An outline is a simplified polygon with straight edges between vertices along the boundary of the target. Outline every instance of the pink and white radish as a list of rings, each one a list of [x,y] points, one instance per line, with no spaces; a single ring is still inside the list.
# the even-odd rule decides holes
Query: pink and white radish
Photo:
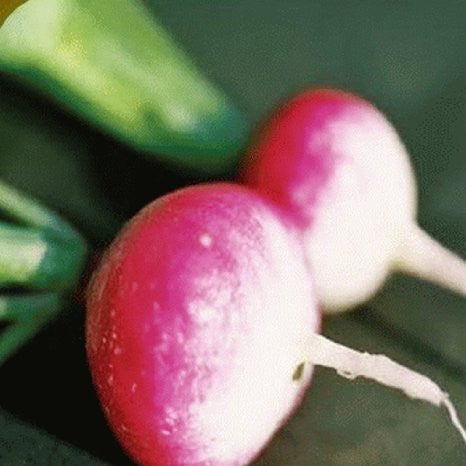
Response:
[[[380,111],[363,99],[343,91],[327,89],[317,89],[301,93],[286,103],[273,114],[260,131],[249,152],[242,175],[246,183],[279,205],[297,223],[304,234],[307,255],[313,268],[316,292],[325,312],[338,312],[354,306],[370,298],[380,287],[390,271],[397,270],[416,275],[466,295],[466,265],[463,260],[445,249],[418,227],[416,220],[416,185],[407,152],[395,130]]]
[[[310,380],[314,363],[333,367],[346,376],[366,376],[403,390],[413,397],[444,405],[455,415],[446,395],[428,379],[401,367],[384,357],[364,355],[332,342],[317,334],[320,319],[311,284],[311,278],[299,239],[288,228],[277,208],[247,188],[230,184],[211,184],[182,189],[151,203],[129,222],[106,253],[89,286],[86,328],[87,353],[94,382],[109,424],[124,447],[134,460],[143,465],[243,465],[253,460],[298,405]]]

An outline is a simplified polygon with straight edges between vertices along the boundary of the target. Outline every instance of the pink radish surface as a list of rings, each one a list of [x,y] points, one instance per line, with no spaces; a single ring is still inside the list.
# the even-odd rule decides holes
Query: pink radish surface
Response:
[[[438,244],[416,225],[416,185],[407,152],[395,130],[381,112],[368,102],[347,92],[329,89],[317,89],[304,92],[289,100],[272,115],[259,132],[251,148],[242,173],[243,180],[282,208],[284,213],[296,223],[302,231],[308,258],[312,267],[317,296],[327,312],[338,312],[354,306],[371,297],[382,284],[390,271],[398,269],[438,283],[466,295],[466,265],[464,261]]]
[[[319,315],[310,284],[311,280],[300,245],[283,224],[269,203],[244,187],[225,184],[215,184],[188,188],[168,195],[150,204],[128,223],[106,254],[90,285],[86,328],[87,348],[91,371],[105,413],[114,432],[131,457],[143,465],[243,465],[255,458],[299,402],[310,380],[312,365],[302,365],[307,359],[307,337],[319,327]]]
[[[466,434],[446,393],[428,378],[399,365],[385,356],[360,353],[317,334],[320,319],[311,284],[312,280],[299,237],[274,205],[243,186],[228,184],[212,184],[182,189],[152,202],[128,223],[103,257],[88,290],[86,330],[87,353],[95,387],[110,426],[127,452],[138,464],[165,466],[187,465],[208,466],[245,465],[254,459],[300,403],[315,365],[336,369],[340,375],[351,379],[361,376],[401,390],[411,397],[446,407],[452,422],[466,441]]]

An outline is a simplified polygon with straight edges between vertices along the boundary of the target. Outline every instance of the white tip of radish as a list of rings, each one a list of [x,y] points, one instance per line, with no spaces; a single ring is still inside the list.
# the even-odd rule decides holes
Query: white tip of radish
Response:
[[[456,292],[466,297],[466,261],[443,246],[431,237],[418,226],[414,224],[412,227],[407,229],[404,237],[401,242],[397,257],[394,264],[395,268],[405,273],[410,274],[437,284]]]
[[[466,444],[466,431],[460,422],[456,411],[447,394],[441,390],[439,386],[427,377],[403,366],[393,361],[385,355],[363,353],[332,341],[318,334],[313,333],[308,338],[308,357],[311,364],[318,365],[335,369],[338,374],[346,378],[353,379],[360,376],[373,380],[383,385],[401,390],[409,397],[426,401],[436,406],[445,406],[449,414],[452,424],[459,432]]]
[[[448,412],[453,425],[458,430],[462,437],[464,442],[466,443],[466,434],[465,430],[461,424],[455,408],[448,396],[449,395],[445,393],[445,398],[443,401],[443,403],[446,408]]]

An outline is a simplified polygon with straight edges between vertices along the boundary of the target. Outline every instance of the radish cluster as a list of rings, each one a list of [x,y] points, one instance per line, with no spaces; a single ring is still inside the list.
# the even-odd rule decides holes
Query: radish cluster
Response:
[[[246,167],[244,179],[256,190],[236,184],[218,183],[185,188],[165,196],[148,205],[129,222],[105,254],[88,290],[86,332],[87,350],[92,375],[105,414],[118,439],[136,463],[147,465],[196,465],[225,466],[243,465],[253,460],[299,404],[316,365],[331,367],[347,378],[362,376],[404,391],[408,396],[446,407],[453,423],[466,441],[466,436],[448,396],[432,381],[380,355],[370,355],[347,348],[320,335],[320,302],[331,310],[346,308],[372,295],[394,264],[410,263],[402,253],[407,244],[408,233],[414,232],[415,198],[414,183],[405,152],[394,131],[376,110],[364,101],[340,92],[324,91],[299,96],[275,115],[254,147],[254,156]],[[373,160],[363,161],[367,154],[391,160],[385,169]],[[316,246],[333,248],[326,257],[337,263],[327,264]],[[383,175],[395,175],[397,186],[385,180]],[[377,140],[378,150],[368,150],[366,145]],[[377,170],[377,180],[369,179],[369,169]],[[393,198],[383,201],[383,194],[393,189]],[[343,283],[354,276],[353,291]],[[350,243],[344,242],[353,235],[364,235]],[[340,137],[351,147],[347,150],[338,142]],[[383,237],[377,236],[382,225],[386,227]],[[348,269],[350,260],[356,260],[352,272]],[[339,253],[342,259],[341,269],[337,268]],[[374,208],[378,201],[386,210]],[[361,252],[365,241],[367,255]]]

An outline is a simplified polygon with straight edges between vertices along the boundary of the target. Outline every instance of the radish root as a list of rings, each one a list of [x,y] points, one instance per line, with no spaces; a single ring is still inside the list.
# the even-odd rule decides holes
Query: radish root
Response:
[[[466,432],[459,419],[456,411],[447,394],[441,390],[439,386],[427,377],[403,366],[393,361],[385,355],[360,352],[332,341],[321,335],[312,333],[308,338],[309,363],[335,369],[340,376],[350,379],[354,379],[359,376],[374,380],[383,385],[401,390],[409,397],[426,401],[436,406],[444,406],[447,410],[453,425],[459,432],[466,444]]]
[[[426,232],[416,225],[413,225],[408,231],[404,239],[401,244],[395,264],[395,268],[403,272],[420,278],[442,286],[465,297],[466,297],[466,262],[463,258],[449,250],[439,243]]]

